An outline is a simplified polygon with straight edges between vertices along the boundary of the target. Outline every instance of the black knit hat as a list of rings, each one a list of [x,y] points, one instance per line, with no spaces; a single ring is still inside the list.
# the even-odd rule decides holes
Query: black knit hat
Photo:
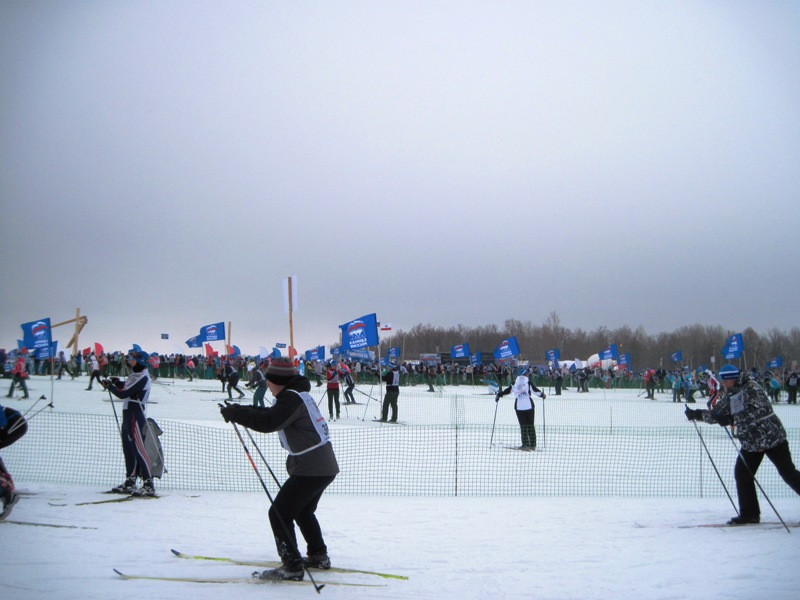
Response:
[[[267,380],[278,385],[285,385],[298,374],[292,360],[287,357],[279,357],[272,359],[266,370],[265,376]]]

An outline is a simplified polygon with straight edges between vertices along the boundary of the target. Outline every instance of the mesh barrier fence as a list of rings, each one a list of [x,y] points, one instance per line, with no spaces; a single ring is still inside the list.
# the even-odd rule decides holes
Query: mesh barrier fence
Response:
[[[510,397],[495,404],[492,396],[432,393],[403,389],[400,400],[401,425],[372,423],[379,413],[378,389],[364,388],[358,405],[342,406],[341,419],[331,425],[331,435],[341,470],[329,493],[383,495],[444,496],[725,496],[694,427],[684,419],[681,406],[667,401],[647,402],[631,393],[627,398],[551,398],[537,403],[536,424],[539,445],[534,453],[517,450],[521,438]],[[231,426],[220,420],[215,401],[221,397],[217,387],[212,390],[166,390],[155,387],[149,414],[165,432],[161,437],[167,471],[157,485],[158,489],[256,491],[262,489]],[[106,488],[122,482],[124,467],[117,425],[108,405],[95,396],[93,401],[102,407],[102,415],[48,410],[38,415],[23,440],[3,450],[3,457],[17,481],[90,485]],[[717,426],[699,425],[704,439],[728,489],[734,494],[733,469],[737,453],[725,430]],[[275,435],[252,433],[260,451],[281,483],[285,478],[285,455]],[[757,476],[770,498],[794,495],[767,460]],[[791,425],[798,416],[788,412],[781,414],[793,449],[798,447],[800,429]],[[277,486],[249,440],[247,444],[267,483],[274,490]],[[327,417],[327,403],[320,390],[313,391]],[[798,411],[796,407],[779,406],[776,410]]]

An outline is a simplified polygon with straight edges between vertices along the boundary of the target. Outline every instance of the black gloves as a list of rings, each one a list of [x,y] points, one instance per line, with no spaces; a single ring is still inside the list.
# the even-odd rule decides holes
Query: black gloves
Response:
[[[703,421],[703,411],[699,409],[691,409],[686,406],[685,412],[686,418],[690,421]]]
[[[545,393],[543,391],[541,394],[541,398],[543,401],[546,397]]]
[[[495,397],[495,402],[499,402],[500,397],[501,397],[500,393],[497,393]]]
[[[235,414],[240,405],[236,404],[228,404],[224,405],[220,404],[220,412],[226,423],[236,419],[233,418]]]

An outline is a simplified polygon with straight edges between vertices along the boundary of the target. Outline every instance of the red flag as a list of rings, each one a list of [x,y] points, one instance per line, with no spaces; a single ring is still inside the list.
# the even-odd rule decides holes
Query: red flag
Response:
[[[214,352],[213,348],[207,343],[204,344],[206,358],[207,357],[213,357],[218,355],[218,354],[215,350]]]
[[[102,345],[99,343],[94,343],[94,351],[96,355],[99,355],[104,353],[104,349]]]

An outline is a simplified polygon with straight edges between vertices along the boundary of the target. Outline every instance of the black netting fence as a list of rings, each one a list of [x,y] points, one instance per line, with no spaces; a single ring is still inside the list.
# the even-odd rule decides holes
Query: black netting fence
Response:
[[[509,404],[497,407],[485,398],[418,398],[417,403],[437,403],[415,409],[412,397],[400,400],[404,424],[382,425],[370,422],[374,416],[344,418],[332,426],[332,438],[341,470],[329,493],[384,495],[433,496],[630,496],[678,497],[721,496],[725,494],[693,426],[679,416],[658,417],[661,408],[643,403],[628,408],[596,401],[594,406],[571,402],[569,410],[558,411],[558,401],[549,399],[543,423],[541,404],[537,412],[538,447],[534,453],[517,450],[521,437]],[[125,471],[114,415],[83,414],[45,411],[38,415],[23,440],[3,450],[3,458],[17,481],[92,485],[104,488],[120,483]],[[257,491],[261,488],[231,427],[217,418],[194,422],[159,415],[154,405],[150,412],[164,432],[161,438],[167,470],[158,485],[159,489]],[[733,467],[737,452],[723,428],[701,425],[702,436],[729,490],[734,493]],[[285,479],[285,455],[275,435],[252,433],[257,445],[279,480]],[[771,498],[794,494],[781,480],[768,460],[758,472],[759,481]],[[661,425],[632,425],[631,411],[652,411]],[[248,439],[252,454],[268,484],[275,484]],[[788,428],[790,447],[798,448],[798,428]],[[592,425],[566,424],[568,420],[596,422]],[[429,423],[413,423],[424,414]],[[672,415],[678,409],[663,403]],[[365,411],[365,406],[351,405],[351,409]]]

